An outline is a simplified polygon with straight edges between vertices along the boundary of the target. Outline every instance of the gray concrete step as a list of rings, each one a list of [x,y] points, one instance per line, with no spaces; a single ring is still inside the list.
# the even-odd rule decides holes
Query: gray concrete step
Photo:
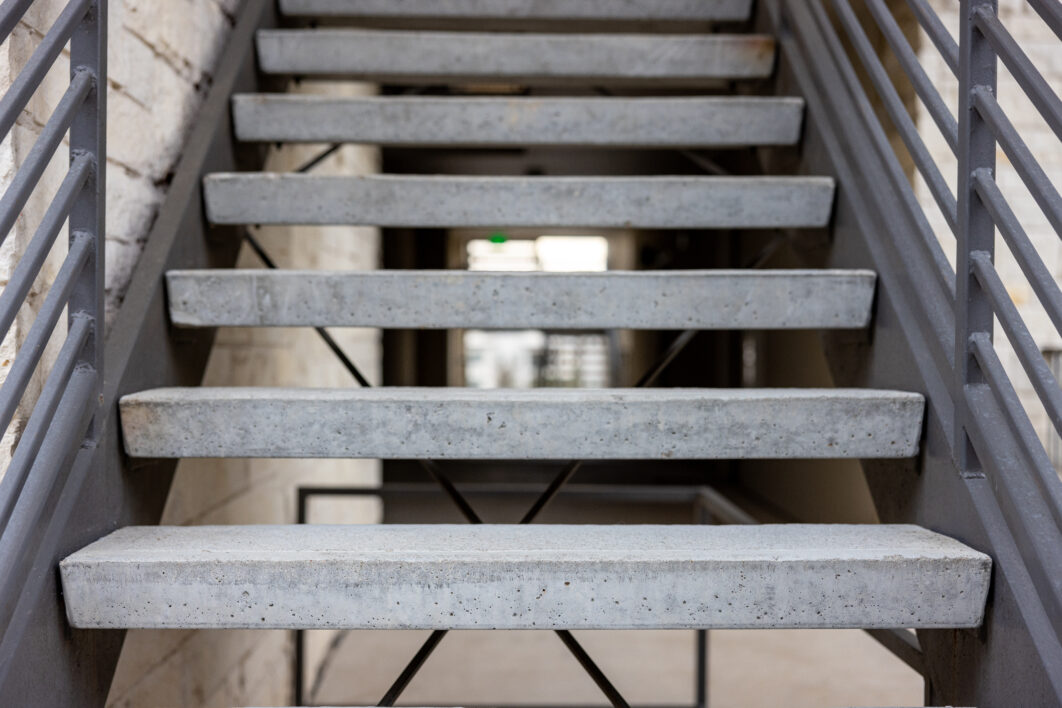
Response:
[[[204,197],[209,220],[216,224],[326,224],[395,227],[491,227],[740,228],[796,228],[825,226],[830,216],[835,182],[827,177],[501,177],[377,175],[356,177],[266,173],[219,173],[204,178]]]
[[[738,21],[747,19],[751,9],[751,0],[626,0],[619,2],[612,0],[432,0],[428,2],[421,0],[279,0],[282,14],[297,16],[364,18],[532,19],[539,20],[647,20],[690,21]]]
[[[60,562],[68,619],[77,628],[385,628],[389,629],[868,628],[976,628],[982,621],[991,565],[989,557],[946,537],[915,526],[863,525],[665,526],[470,525],[316,526],[267,526],[131,527],[116,531]]]
[[[665,98],[449,98],[409,97],[337,98],[326,96],[271,94],[235,95],[232,100],[236,135],[241,141],[314,142],[347,142],[397,146],[603,146],[676,147],[771,145],[792,145],[799,140],[804,102],[801,98],[747,97]]]
[[[264,73],[308,76],[349,77],[389,83],[434,80],[474,81],[599,82],[696,84],[720,80],[764,78],[772,73],[776,46],[772,37],[757,35],[558,34],[442,32],[337,29],[259,30],[257,37],[258,63]]]
[[[166,273],[171,321],[180,326],[339,326],[396,328],[691,329],[746,329],[857,328],[867,326],[876,278],[872,271],[788,270],[616,271],[593,273],[541,273],[450,271],[381,271],[357,272],[226,270],[191,270]]]
[[[687,459],[784,458],[892,458],[912,456],[917,452],[924,404],[920,394],[862,389],[528,389],[396,388],[355,389],[201,388],[152,389],[122,397],[120,407],[126,452],[135,457],[248,457],[438,459]]]

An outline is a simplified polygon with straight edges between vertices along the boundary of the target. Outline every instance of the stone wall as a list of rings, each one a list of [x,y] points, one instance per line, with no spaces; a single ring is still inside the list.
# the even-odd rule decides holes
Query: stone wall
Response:
[[[1057,188],[1062,187],[1062,145],[1000,61],[997,96],[1002,107]],[[1062,92],[1062,44],[1025,0],[999,0],[999,17],[1057,94]],[[1062,278],[1062,243],[1026,188],[1002,149],[997,149],[997,183],[1048,268],[1056,278]],[[1001,237],[996,237],[996,263],[1003,282],[1042,351],[1062,349],[1062,341]],[[996,348],[1038,432],[1047,443],[1057,439],[1044,410],[998,322],[996,328]],[[923,67],[949,107],[957,114],[958,82],[931,42],[925,36],[920,44],[919,57]],[[953,191],[957,172],[957,161],[927,112],[921,108],[916,115],[919,131]],[[954,263],[955,241],[923,180],[917,178],[916,192],[948,257]],[[954,37],[958,38],[959,4],[953,0],[932,0],[932,5]]]

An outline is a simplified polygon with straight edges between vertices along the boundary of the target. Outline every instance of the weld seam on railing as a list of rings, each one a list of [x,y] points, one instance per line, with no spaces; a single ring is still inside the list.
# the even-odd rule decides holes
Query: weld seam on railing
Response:
[[[953,234],[957,233],[957,202],[931,156],[886,72],[853,12],[847,0],[832,0],[839,18],[881,99],[883,104],[917,168],[924,178],[931,193]]]
[[[0,43],[4,42],[24,15],[27,10],[32,4],[33,0],[6,0],[0,10]]]
[[[1062,235],[1062,199],[1033,155],[1001,108],[990,90],[986,87],[977,87],[972,90],[974,100],[973,105],[991,129],[1021,178],[1057,233]]]
[[[76,284],[77,280],[89,258],[90,250],[94,244],[92,238],[86,234],[77,234],[73,240],[65,260],[50,288],[41,309],[17,355],[0,390],[0,430],[6,430],[11,421],[34,371]]]
[[[65,93],[21,166],[0,201],[0,246],[4,242],[33,191],[70,127],[78,111],[95,83],[95,76],[87,70],[79,70],[73,78]]]
[[[907,4],[915,15],[922,28],[933,43],[953,74],[957,77],[959,73],[959,48],[957,43],[941,21],[938,14],[928,4],[925,0],[906,0]]]
[[[94,159],[90,154],[84,153],[75,156],[70,168],[32,239],[15,267],[9,280],[0,293],[0,338],[5,336],[13,323],[69,214],[73,204],[88,178]]]
[[[980,251],[971,254],[972,270],[982,287],[1016,354],[1046,410],[1055,429],[1062,435],[1062,391],[1040,350],[1008,294],[988,254]]]
[[[62,12],[5,94],[0,100],[0,138],[7,135],[19,115],[26,106],[81,21],[89,8],[90,0],[72,0]]]
[[[983,8],[974,13],[974,23],[991,45],[1025,93],[1058,138],[1062,141],[1062,102],[996,15]]]
[[[1038,13],[1043,20],[1053,31],[1060,40],[1062,40],[1062,6],[1055,0],[1027,0],[1028,4]]]
[[[75,369],[59,403],[56,414],[47,432],[50,439],[68,444],[45,446],[34,459],[24,487],[9,520],[0,537],[0,577],[6,581],[0,587],[0,618],[7,620],[10,616],[10,605],[16,602],[19,594],[12,588],[22,582],[25,577],[23,566],[32,547],[26,541],[39,525],[44,508],[62,471],[67,469],[67,460],[76,455],[97,405],[95,392],[98,372],[87,366],[80,366]],[[28,557],[32,562],[33,554]]]
[[[27,475],[40,448],[83,348],[92,329],[93,318],[82,313],[72,316],[69,332],[37,401],[24,432],[18,442],[11,460],[0,483],[0,535],[6,526],[24,485]]]
[[[1013,255],[1032,286],[1044,308],[1058,331],[1062,333],[1062,290],[1038,254],[1035,247],[1003,196],[988,170],[979,169],[974,172],[973,184],[979,198],[991,216]]]
[[[884,5],[882,0],[865,0],[869,9],[919,97],[942,134],[954,154],[958,152],[958,126],[956,120],[929,78],[892,14]]]

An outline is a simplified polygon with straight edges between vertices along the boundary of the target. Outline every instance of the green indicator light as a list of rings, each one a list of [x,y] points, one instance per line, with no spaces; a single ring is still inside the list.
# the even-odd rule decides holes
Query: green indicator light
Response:
[[[495,244],[499,244],[507,242],[508,237],[505,233],[497,232],[489,235],[489,241]]]

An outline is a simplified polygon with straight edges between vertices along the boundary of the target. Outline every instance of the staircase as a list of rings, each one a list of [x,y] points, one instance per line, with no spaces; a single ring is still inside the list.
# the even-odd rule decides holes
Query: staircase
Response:
[[[475,524],[464,526],[371,526],[126,527],[67,557],[60,565],[67,616],[76,628],[285,628],[520,629],[645,628],[966,628],[982,624],[992,564],[989,557],[940,534],[913,525],[612,526]],[[122,397],[119,414],[126,453],[137,458],[240,457],[537,460],[905,459],[919,455],[925,403],[920,394],[896,390],[632,388],[597,390],[477,390],[393,387],[334,390],[194,387],[144,390]],[[671,149],[793,146],[801,139],[802,99],[739,95],[742,82],[771,76],[776,48],[770,36],[742,34],[472,32],[339,28],[325,24],[319,28],[264,30],[257,35],[258,67],[269,75],[354,78],[390,84],[524,83],[570,87],[648,87],[660,96],[382,97],[356,99],[272,94],[232,96],[235,135],[246,142],[334,142],[455,149],[536,146],[609,149]],[[876,274],[862,269],[614,271],[593,274],[411,271],[320,272],[215,269],[167,272],[169,319],[179,328],[233,327],[536,328],[555,330],[863,329],[871,321]],[[830,224],[834,179],[810,175],[549,176],[394,175],[323,177],[310,174],[218,173],[201,183],[207,217],[213,225],[336,224],[394,227],[538,227],[715,230],[816,229]],[[750,3],[739,0],[604,2],[281,0],[281,10],[293,17],[394,16],[436,22],[632,20],[655,22],[729,22],[747,18]],[[701,88],[714,95],[672,95]]]

